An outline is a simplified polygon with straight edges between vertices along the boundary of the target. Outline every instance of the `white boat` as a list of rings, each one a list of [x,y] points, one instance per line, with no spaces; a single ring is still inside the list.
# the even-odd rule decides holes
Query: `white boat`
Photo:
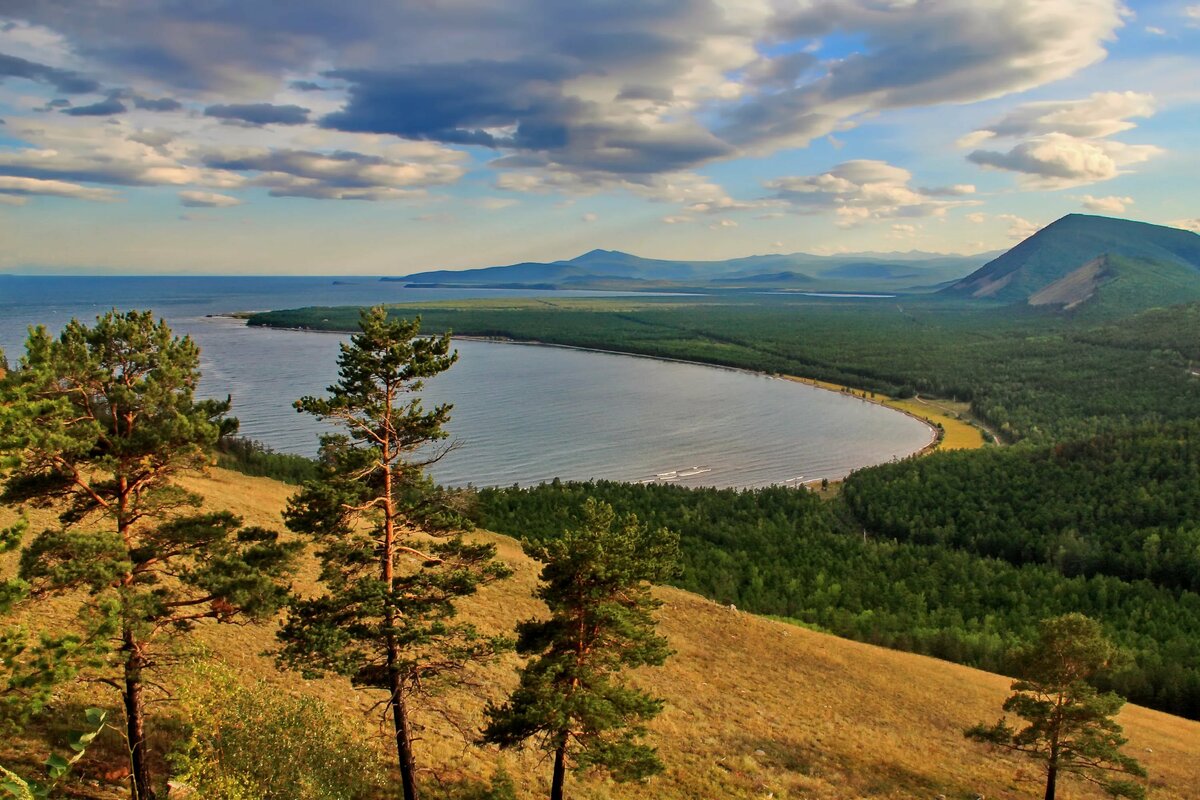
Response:
[[[712,469],[706,466],[693,466],[687,469],[678,471],[678,477],[689,477],[707,473],[712,471]]]

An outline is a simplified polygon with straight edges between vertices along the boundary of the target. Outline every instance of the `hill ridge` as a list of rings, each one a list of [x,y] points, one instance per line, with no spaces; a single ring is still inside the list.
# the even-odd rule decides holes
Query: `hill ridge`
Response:
[[[1047,298],[1063,292],[1063,307],[1073,309],[1085,303],[1099,303],[1129,311],[1148,307],[1137,295],[1160,300],[1163,294],[1158,285],[1164,272],[1170,274],[1171,291],[1180,293],[1177,303],[1200,297],[1200,235],[1185,230],[1138,221],[1083,214],[1069,214],[1057,220],[938,294],[1032,305],[1048,305]],[[1119,303],[1100,287],[1118,278],[1124,282]],[[1089,266],[1103,257],[1107,263],[1107,272],[1085,279]],[[1066,281],[1047,294],[1041,294],[1060,281]],[[1088,296],[1073,294],[1068,285]]]

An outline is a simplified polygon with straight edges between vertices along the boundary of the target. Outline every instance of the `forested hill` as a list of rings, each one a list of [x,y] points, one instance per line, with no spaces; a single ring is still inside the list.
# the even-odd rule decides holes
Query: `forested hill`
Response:
[[[1128,220],[1078,214],[1072,214],[1059,219],[942,292],[946,295],[1007,302],[1037,301],[1038,293],[1051,290],[1061,298],[1061,305],[1073,306],[1087,301],[1108,282],[1125,283],[1108,303],[1125,310],[1135,310],[1165,302],[1181,302],[1200,297],[1200,235],[1184,230]],[[1174,294],[1156,292],[1157,287],[1165,287]]]

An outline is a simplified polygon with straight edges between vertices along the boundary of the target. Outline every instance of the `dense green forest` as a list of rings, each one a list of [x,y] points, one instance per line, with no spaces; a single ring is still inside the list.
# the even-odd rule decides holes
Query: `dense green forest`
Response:
[[[531,488],[483,489],[478,492],[477,525],[508,534],[536,539],[558,535],[589,496],[600,499],[652,526],[668,526],[680,533],[683,569],[676,585],[744,610],[788,618],[858,640],[923,653],[995,671],[1011,671],[1012,647],[1029,638],[1042,618],[1077,610],[1098,619],[1133,657],[1132,663],[1105,677],[1105,683],[1136,702],[1190,717],[1200,717],[1200,594],[1102,575],[1069,577],[1048,565],[1016,566],[939,543],[921,544],[882,538],[858,527],[843,505],[823,501],[813,494],[782,487],[750,491],[694,489],[664,485],[632,485],[613,482],[553,483]]]
[[[1053,442],[1082,438],[1139,424],[1200,418],[1200,381],[1189,371],[1200,354],[1200,305],[1150,311],[1118,323],[1094,322],[1020,308],[982,308],[929,300],[819,301],[776,296],[759,299],[742,297],[660,298],[655,301],[567,301],[509,308],[473,304],[424,307],[395,306],[393,315],[421,314],[428,330],[583,346],[804,376],[892,394],[919,393],[970,401],[974,414],[1010,441]],[[316,308],[254,314],[249,324],[343,330],[353,326],[356,309]]]
[[[1046,564],[1067,575],[1108,575],[1129,580],[1146,579],[1162,587],[1200,592],[1200,423],[1144,428],[1046,448],[992,448],[982,452],[952,452],[861,470],[846,481],[841,495],[862,525],[875,534],[907,542],[945,546],[1020,564]]]

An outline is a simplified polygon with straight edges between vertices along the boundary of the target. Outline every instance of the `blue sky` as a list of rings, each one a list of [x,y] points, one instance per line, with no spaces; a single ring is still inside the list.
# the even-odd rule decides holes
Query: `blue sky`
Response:
[[[7,0],[0,19],[0,271],[374,274],[567,258],[598,246],[665,258],[723,258],[770,252],[908,251],[975,252],[1005,248],[1067,212],[1097,213],[1200,229],[1200,3],[1093,0],[592,0],[421,0],[290,0],[213,0],[206,2]]]

